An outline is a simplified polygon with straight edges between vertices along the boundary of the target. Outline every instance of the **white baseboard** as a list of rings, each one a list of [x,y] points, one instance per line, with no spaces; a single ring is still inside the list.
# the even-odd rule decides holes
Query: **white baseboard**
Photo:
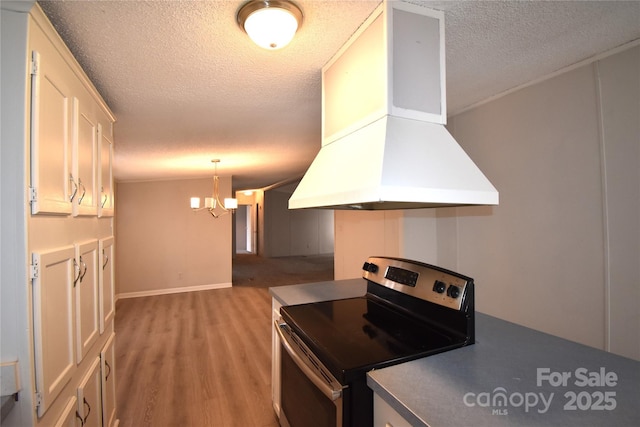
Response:
[[[202,291],[207,290],[220,289],[232,287],[232,283],[221,283],[215,284],[201,285],[186,287],[162,289],[146,291],[132,292],[124,293],[120,293],[116,295],[116,301],[120,299],[135,298],[140,297],[153,296],[178,293]]]

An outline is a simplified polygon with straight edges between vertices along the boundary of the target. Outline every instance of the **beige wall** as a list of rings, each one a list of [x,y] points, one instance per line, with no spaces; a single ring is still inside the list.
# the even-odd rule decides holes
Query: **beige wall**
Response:
[[[448,123],[452,133],[500,192],[500,206],[438,209],[421,219],[419,211],[400,211],[401,220],[390,214],[354,212],[336,214],[336,278],[358,277],[363,255],[381,245],[391,254],[437,264],[473,277],[476,281],[476,302],[479,311],[592,346],[640,360],[640,129],[640,48],[636,47],[530,86],[453,117]],[[398,247],[384,239],[394,232],[398,234]],[[380,216],[370,224],[370,215]],[[355,265],[350,271],[344,264]]]
[[[335,210],[335,217],[336,238],[335,243],[334,268],[336,279],[355,278],[361,276],[362,272],[361,267],[369,256],[383,256],[407,258],[431,264],[438,264],[436,221],[437,210],[429,209],[415,209],[417,210],[369,211]]]
[[[332,210],[318,209],[306,209],[288,210],[288,201],[291,196],[291,192],[272,189],[264,193],[264,220],[263,224],[264,236],[263,256],[272,257],[329,254],[334,252],[334,214]]]
[[[231,286],[232,278],[232,215],[228,214],[214,220],[207,211],[193,213],[189,206],[190,196],[204,198],[212,193],[212,179],[207,179],[118,183],[116,197],[116,254],[117,258],[116,291],[119,297],[136,296]],[[220,177],[221,199],[231,196],[231,178]]]

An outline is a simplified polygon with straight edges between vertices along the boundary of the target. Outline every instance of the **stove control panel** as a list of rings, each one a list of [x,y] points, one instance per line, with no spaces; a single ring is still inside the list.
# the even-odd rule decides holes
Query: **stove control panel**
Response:
[[[369,257],[363,266],[363,278],[367,280],[409,295],[450,308],[458,310],[464,309],[467,294],[473,291],[473,279],[439,267],[411,260],[385,257]]]

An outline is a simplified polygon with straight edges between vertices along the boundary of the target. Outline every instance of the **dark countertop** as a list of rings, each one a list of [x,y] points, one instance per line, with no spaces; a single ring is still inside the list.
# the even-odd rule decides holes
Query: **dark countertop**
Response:
[[[476,426],[617,426],[640,426],[640,362],[618,356],[476,312],[476,344],[422,359],[370,372],[367,379],[368,385],[394,409],[414,426],[438,427],[471,425]],[[270,288],[271,295],[283,306],[318,301],[356,297],[366,294],[366,281],[362,279],[350,279]],[[552,384],[551,379],[561,378],[565,375],[565,383]]]

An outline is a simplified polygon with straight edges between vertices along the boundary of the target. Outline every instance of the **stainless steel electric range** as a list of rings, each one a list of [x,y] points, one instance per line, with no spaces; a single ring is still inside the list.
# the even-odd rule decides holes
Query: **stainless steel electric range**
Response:
[[[473,279],[442,268],[414,261],[387,257],[371,257],[363,264],[363,277],[367,282],[367,294],[361,297],[287,306],[280,309],[282,319],[277,325],[281,346],[280,378],[281,390],[281,424],[286,427],[365,427],[373,425],[373,394],[366,384],[366,372],[450,350],[474,343],[474,286]]]

